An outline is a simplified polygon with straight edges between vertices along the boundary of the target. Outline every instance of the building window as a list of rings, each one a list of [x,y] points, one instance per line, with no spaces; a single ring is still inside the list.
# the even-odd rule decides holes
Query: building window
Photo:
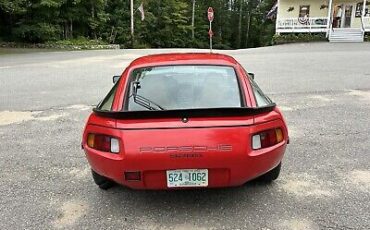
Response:
[[[360,2],[356,4],[355,18],[356,17],[360,17],[362,16],[363,2]],[[367,1],[365,9],[365,17],[370,16],[370,3]]]
[[[307,16],[308,18],[309,14],[310,6],[308,5],[303,5],[299,7],[299,17],[303,17]]]

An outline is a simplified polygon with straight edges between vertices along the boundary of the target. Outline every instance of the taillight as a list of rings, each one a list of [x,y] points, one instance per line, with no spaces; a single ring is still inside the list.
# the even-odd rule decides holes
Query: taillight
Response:
[[[99,134],[93,134],[89,133],[87,137],[87,145],[91,148],[102,151],[107,152],[115,153],[119,153],[120,150],[119,141],[118,139],[110,136]]]
[[[281,128],[274,128],[276,129],[271,129],[263,131],[253,135],[252,138],[252,148],[255,150],[272,146],[283,141],[283,133]]]

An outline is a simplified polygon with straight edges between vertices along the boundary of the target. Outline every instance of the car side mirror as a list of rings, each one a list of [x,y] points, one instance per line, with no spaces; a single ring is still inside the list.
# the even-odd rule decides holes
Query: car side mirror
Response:
[[[115,83],[119,81],[117,80],[119,80],[121,76],[113,76],[113,82],[115,85]]]
[[[253,80],[255,78],[255,74],[253,73],[248,73],[248,74]]]

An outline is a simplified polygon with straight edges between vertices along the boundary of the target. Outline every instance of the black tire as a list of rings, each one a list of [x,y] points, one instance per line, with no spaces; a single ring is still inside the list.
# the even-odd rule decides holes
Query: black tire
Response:
[[[279,176],[281,169],[281,161],[277,166],[268,172],[262,175],[256,179],[257,181],[266,182],[268,183],[273,181],[277,179]]]
[[[99,186],[100,189],[106,190],[114,186],[115,184],[114,182],[105,177],[100,175],[94,171],[92,169],[91,172],[92,170],[92,175],[95,183]]]

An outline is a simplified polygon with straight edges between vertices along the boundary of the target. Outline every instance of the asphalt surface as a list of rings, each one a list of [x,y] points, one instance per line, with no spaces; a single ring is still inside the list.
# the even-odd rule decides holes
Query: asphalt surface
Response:
[[[283,110],[289,126],[291,142],[287,149],[280,178],[271,184],[248,183],[242,187],[208,190],[162,191],[136,191],[121,187],[116,187],[106,191],[99,190],[92,180],[87,162],[80,147],[81,135],[85,121],[92,108],[107,92],[112,85],[112,76],[121,73],[131,60],[143,54],[177,50],[132,50],[53,52],[4,55],[0,57],[0,229],[370,229],[370,48],[370,44],[341,44],[315,43],[277,46],[255,49],[223,52],[233,56],[244,65],[247,70],[256,74],[256,80],[264,90]]]

